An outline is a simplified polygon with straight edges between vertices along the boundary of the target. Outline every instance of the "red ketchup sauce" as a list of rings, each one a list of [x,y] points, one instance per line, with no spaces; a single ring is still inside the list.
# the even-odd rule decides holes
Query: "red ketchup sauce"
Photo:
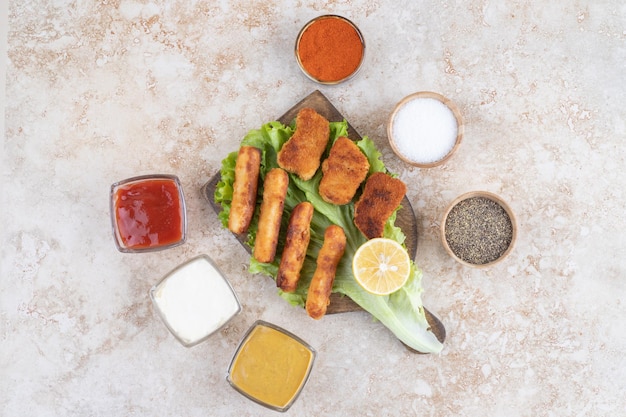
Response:
[[[133,250],[153,248],[172,245],[178,243],[183,238],[184,228],[181,198],[177,184],[173,179],[145,179],[119,186],[114,195],[114,210],[118,236],[120,246]]]

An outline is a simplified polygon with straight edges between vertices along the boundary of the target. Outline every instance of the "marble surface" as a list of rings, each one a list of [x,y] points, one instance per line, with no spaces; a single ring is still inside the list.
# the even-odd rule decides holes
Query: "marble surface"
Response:
[[[626,153],[626,6],[618,0],[529,2],[369,0],[337,1],[130,1],[3,1],[3,71],[6,75],[2,162],[0,322],[0,416],[131,416],[276,415],[239,395],[225,381],[226,368],[243,333],[257,319],[269,320],[294,332],[317,348],[319,355],[309,383],[288,415],[436,416],[618,416],[626,409],[625,243],[626,177],[623,173]],[[275,118],[318,87],[363,135],[369,135],[381,148],[386,164],[408,184],[408,197],[417,211],[420,237],[416,261],[424,272],[424,304],[444,321],[448,334],[444,350],[435,356],[410,354],[386,329],[362,312],[328,316],[317,323],[279,299],[271,280],[247,273],[248,254],[220,224],[199,190],[248,130]],[[147,291],[167,270],[200,253],[207,253],[225,270],[242,301],[243,313],[213,339],[187,350],[169,335],[151,307]],[[188,200],[189,238],[183,246],[152,254],[122,254],[115,249],[109,220],[108,193],[112,182],[148,172],[179,175]],[[510,203],[517,216],[519,235],[514,252],[503,262],[484,271],[463,267],[445,255],[437,228],[446,205],[461,193],[480,189],[494,192]],[[442,167],[422,170],[407,166],[394,157],[385,134],[387,118],[395,103],[407,94],[422,90],[438,91],[455,101],[465,117],[465,139],[457,154]],[[319,87],[300,74],[292,51],[296,33],[306,21],[325,12],[344,15],[358,24],[367,42],[367,59],[357,78],[336,87]]]

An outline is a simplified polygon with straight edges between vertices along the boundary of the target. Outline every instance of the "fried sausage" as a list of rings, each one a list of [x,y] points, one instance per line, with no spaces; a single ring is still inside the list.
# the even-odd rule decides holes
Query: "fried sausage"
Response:
[[[317,265],[309,287],[306,302],[306,310],[308,315],[314,319],[321,319],[325,314],[330,301],[330,296],[336,272],[337,267],[344,253],[346,246],[346,237],[342,228],[336,225],[332,225],[326,228],[324,235],[324,241],[317,258]]]
[[[327,202],[338,205],[343,205],[349,203],[352,199],[361,183],[366,177],[370,166],[367,158],[355,143],[351,140],[345,137],[339,137],[334,143],[330,150],[328,158],[322,162],[322,168],[323,176],[319,185],[319,195]]]
[[[286,234],[286,240],[280,261],[276,280],[277,286],[286,292],[295,292],[301,271],[305,258],[310,238],[310,223],[313,215],[314,209],[312,204],[308,202],[302,202],[295,206],[290,216],[289,222]]]
[[[257,261],[265,263],[269,263],[274,261],[279,234],[285,199],[289,182],[289,176],[286,171],[280,168],[274,168],[269,171],[265,177],[263,184],[263,199],[261,204],[258,227],[254,249],[254,256]]]
[[[388,219],[400,204],[406,193],[406,184],[400,180],[382,172],[378,172],[372,174],[366,181],[363,193],[355,205],[354,210],[354,222],[358,229],[369,239],[379,237],[383,237],[384,227]]]
[[[277,161],[280,167],[291,173],[298,175],[301,179],[306,181],[313,177],[320,165],[321,158],[329,141],[330,129],[328,120],[311,108],[304,108],[296,115],[296,128],[294,133],[291,137],[282,147],[279,152]]]
[[[229,215],[228,224],[229,230],[236,234],[240,234],[247,231],[255,211],[257,194],[259,172],[260,172],[261,153],[260,149],[250,146],[242,146],[239,150],[236,162],[235,171],[235,178],[233,186],[233,196]]]

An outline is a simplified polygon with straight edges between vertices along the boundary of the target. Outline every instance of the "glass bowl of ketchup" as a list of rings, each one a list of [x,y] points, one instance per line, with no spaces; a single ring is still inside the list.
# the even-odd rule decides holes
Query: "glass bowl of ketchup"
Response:
[[[186,238],[186,209],[183,191],[179,178],[173,175],[158,174],[156,175],[146,175],[129,178],[115,183],[111,186],[110,201],[111,218],[116,245],[119,251],[127,253],[134,253],[156,251],[174,247],[183,244]]]

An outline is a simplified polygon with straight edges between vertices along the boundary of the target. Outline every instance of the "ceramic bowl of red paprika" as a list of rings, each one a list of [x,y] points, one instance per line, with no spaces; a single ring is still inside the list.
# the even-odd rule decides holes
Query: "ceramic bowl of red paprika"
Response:
[[[333,85],[349,80],[357,74],[362,65],[365,54],[365,42],[361,32],[355,24],[346,18],[335,15],[323,15],[309,21],[300,31],[296,40],[295,53],[298,64],[303,73],[310,79],[320,84]]]
[[[181,183],[177,177],[173,175],[158,174],[133,177],[115,183],[111,186],[110,199],[111,219],[115,241],[119,251],[129,253],[150,252],[174,247],[185,243],[187,222],[185,201]]]

